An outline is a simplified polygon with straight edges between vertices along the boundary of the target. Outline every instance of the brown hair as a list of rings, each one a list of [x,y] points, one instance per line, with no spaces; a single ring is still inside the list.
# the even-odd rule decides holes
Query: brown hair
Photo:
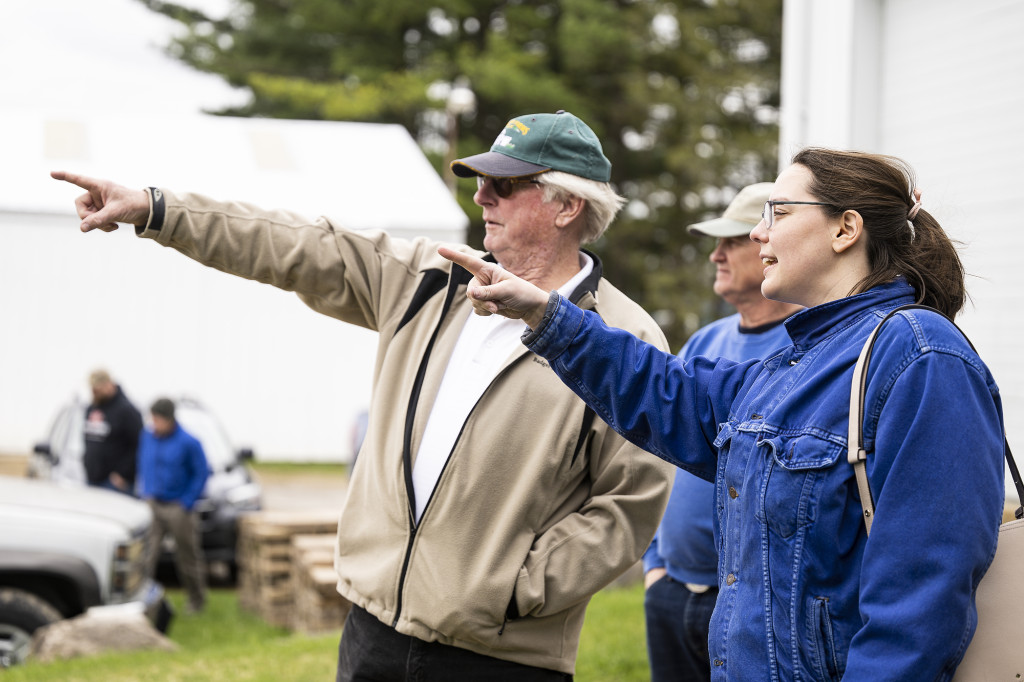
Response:
[[[965,272],[955,245],[932,215],[922,208],[910,222],[908,216],[915,202],[912,192],[916,186],[913,170],[907,163],[893,156],[807,147],[794,157],[793,162],[804,166],[813,174],[809,190],[815,197],[831,205],[822,207],[835,217],[847,210],[856,210],[862,217],[866,233],[870,274],[858,283],[851,294],[862,292],[903,275],[915,290],[918,302],[935,308],[952,318],[963,308],[966,300]]]

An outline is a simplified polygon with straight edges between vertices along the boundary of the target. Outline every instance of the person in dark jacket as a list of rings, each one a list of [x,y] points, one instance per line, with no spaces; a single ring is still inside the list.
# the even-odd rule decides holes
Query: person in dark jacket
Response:
[[[127,398],[119,385],[114,382],[106,369],[97,369],[90,374],[89,381],[94,401],[87,407],[84,429],[85,450],[83,460],[88,484],[134,495],[137,449],[142,423],[141,413]]]
[[[209,474],[209,468],[202,444],[175,421],[175,404],[167,398],[159,398],[151,407],[152,429],[145,430],[140,441],[138,467],[140,496],[149,503],[153,513],[155,533],[159,543],[168,532],[175,540],[175,563],[178,575],[188,595],[188,612],[196,613],[204,609],[206,588],[204,565],[199,534],[199,525],[195,505],[202,492]],[[152,552],[150,575],[154,573],[159,552]]]

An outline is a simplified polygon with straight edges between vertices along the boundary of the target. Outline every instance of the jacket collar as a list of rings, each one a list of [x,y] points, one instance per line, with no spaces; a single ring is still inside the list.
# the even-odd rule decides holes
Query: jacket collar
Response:
[[[822,340],[874,311],[886,312],[902,305],[914,302],[916,298],[915,291],[903,277],[897,277],[894,281],[877,286],[865,292],[800,311],[786,320],[785,325],[788,333],[797,351],[804,352]]]
[[[597,255],[590,251],[585,249],[580,249],[585,253],[593,260],[593,267],[591,273],[578,285],[569,298],[570,301],[579,307],[585,309],[593,309],[597,303],[598,289],[600,281],[603,276],[603,264]]]

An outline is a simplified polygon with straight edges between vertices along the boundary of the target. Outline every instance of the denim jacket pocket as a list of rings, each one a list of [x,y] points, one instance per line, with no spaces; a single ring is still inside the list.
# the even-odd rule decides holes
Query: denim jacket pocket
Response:
[[[765,459],[765,475],[763,480],[761,509],[762,519],[770,529],[783,538],[789,538],[801,527],[815,519],[814,492],[828,469],[834,465],[844,451],[841,445],[814,434],[804,433],[793,436],[777,436],[763,439],[760,444],[769,448],[770,456]]]
[[[812,650],[816,679],[832,681],[841,679],[840,667],[836,650],[835,639],[829,607],[829,600],[824,597],[816,597],[810,605],[808,616],[809,643]]]

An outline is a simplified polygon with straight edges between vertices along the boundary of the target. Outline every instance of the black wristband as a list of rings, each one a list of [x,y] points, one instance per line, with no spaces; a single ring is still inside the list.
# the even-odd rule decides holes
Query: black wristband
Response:
[[[149,191],[151,207],[151,213],[147,225],[135,225],[136,233],[140,234],[147,229],[154,231],[160,231],[164,221],[166,209],[163,192],[158,188],[150,187]]]

